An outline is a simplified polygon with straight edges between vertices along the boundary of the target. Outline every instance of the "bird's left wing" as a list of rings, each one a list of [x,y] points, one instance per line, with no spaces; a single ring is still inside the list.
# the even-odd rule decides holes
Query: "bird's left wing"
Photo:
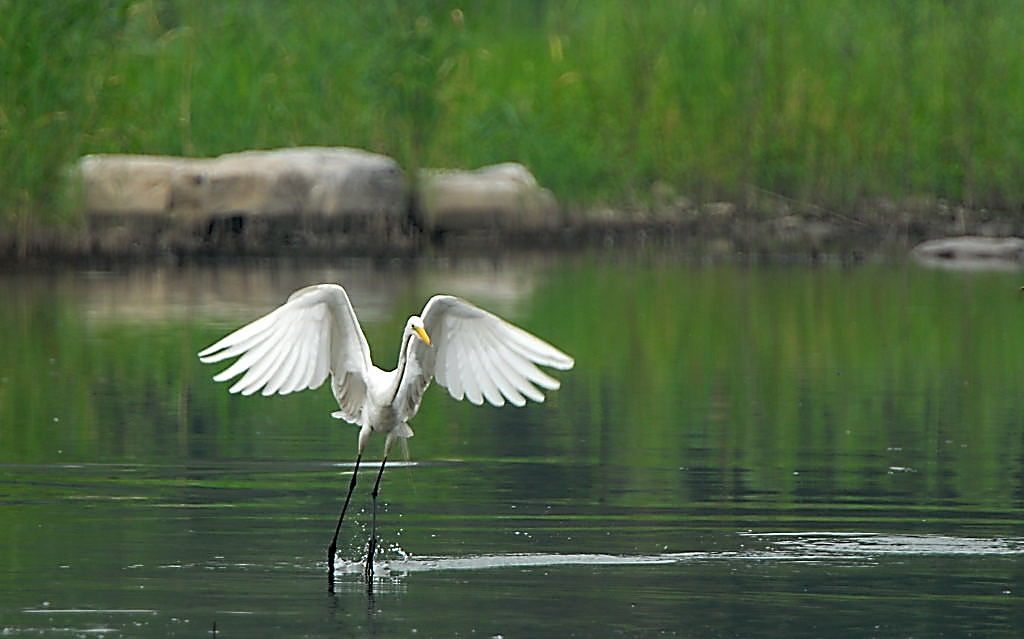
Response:
[[[479,405],[485,401],[496,406],[504,405],[507,401],[519,407],[529,399],[540,403],[545,399],[538,387],[552,391],[559,387],[559,382],[539,369],[538,365],[564,370],[570,369],[574,364],[573,358],[539,338],[497,316],[457,297],[439,294],[429,300],[422,313],[425,329],[431,340],[430,346],[414,339],[411,348],[423,376],[428,382],[431,376],[456,399],[468,398],[472,403]]]
[[[232,365],[214,377],[214,381],[225,381],[241,375],[229,391],[249,395],[261,390],[263,395],[282,394],[319,387],[331,372],[335,378],[335,395],[340,398],[347,390],[355,405],[365,395],[367,371],[372,364],[368,345],[345,290],[340,285],[322,284],[301,289],[292,294],[284,305],[232,333],[197,354],[204,363],[213,363],[240,356]]]

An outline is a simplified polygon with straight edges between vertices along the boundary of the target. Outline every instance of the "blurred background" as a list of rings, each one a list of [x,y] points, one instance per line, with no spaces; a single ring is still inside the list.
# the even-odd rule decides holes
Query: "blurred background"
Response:
[[[1018,0],[891,2],[886,0],[698,1],[511,0],[470,2],[315,2],[152,0],[69,0],[41,3],[0,0],[0,77],[0,166],[0,223],[10,225],[22,217],[54,221],[60,173],[81,154],[104,152],[210,156],[243,149],[342,144],[391,155],[408,171],[421,166],[467,168],[510,160],[524,163],[568,208],[643,207],[667,193],[699,201],[726,200],[756,207],[771,194],[848,213],[876,211],[880,200],[910,201],[934,211],[936,200],[1019,213],[1024,197],[1024,63],[1015,42],[1024,30],[1024,5]]]
[[[0,0],[0,238],[35,239],[34,261],[0,260],[0,636],[63,636],[301,636],[1018,637],[1024,635],[1024,315],[1019,244],[998,260],[918,262],[877,230],[918,224],[908,238],[993,219],[1004,232],[1020,229],[1024,190],[1024,0],[849,0],[338,2],[251,0]],[[89,226],[64,188],[68,168],[86,153],[195,155],[304,145],[356,147],[392,156],[413,180],[421,167],[462,169],[520,161],[558,198],[560,217],[583,225],[668,207],[712,221],[717,233],[767,220],[783,231],[822,216],[833,234],[858,234],[858,247],[744,243],[701,234],[700,225],[633,228],[631,238],[544,231],[517,244],[500,235],[476,243],[410,242],[408,252],[306,251],[177,256],[140,250],[131,258],[49,259],[46,233]],[[371,442],[339,547],[337,593],[325,594],[325,548],[351,475],[357,428],[330,418],[335,402],[327,388],[272,398],[233,396],[194,355],[219,337],[273,309],[294,290],[316,282],[340,282],[348,289],[379,367],[393,367],[404,321],[434,293],[460,294],[549,341],[577,359],[547,400],[521,409],[470,406],[434,386],[425,396],[407,459],[395,460],[381,486],[379,581],[369,593],[360,574],[369,518],[369,478],[382,441]]]

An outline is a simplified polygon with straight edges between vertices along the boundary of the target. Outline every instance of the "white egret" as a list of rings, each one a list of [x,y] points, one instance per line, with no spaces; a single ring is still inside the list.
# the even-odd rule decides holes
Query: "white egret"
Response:
[[[373,520],[366,561],[366,578],[371,580],[376,543],[376,499],[387,458],[396,439],[414,436],[407,422],[417,413],[425,390],[434,379],[456,399],[501,406],[508,402],[520,407],[530,400],[541,402],[545,399],[540,389],[556,390],[560,382],[538,369],[537,364],[566,371],[574,365],[573,359],[547,342],[466,301],[450,295],[436,295],[427,302],[420,316],[413,315],[406,321],[396,368],[388,372],[373,365],[369,347],[346,291],[338,284],[320,284],[297,290],[278,308],[221,339],[198,354],[202,362],[213,363],[238,356],[236,361],[212,379],[223,382],[241,376],[229,389],[231,393],[273,395],[320,387],[330,373],[332,389],[340,409],[331,415],[360,426],[355,466],[328,553],[329,586],[333,588],[333,570],[338,535],[355,485],[361,459],[372,432],[386,434],[384,453],[371,496],[373,501]]]

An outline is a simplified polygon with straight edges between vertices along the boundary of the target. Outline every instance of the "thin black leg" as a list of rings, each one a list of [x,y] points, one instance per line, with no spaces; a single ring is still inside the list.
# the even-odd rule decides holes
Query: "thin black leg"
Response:
[[[346,497],[344,501],[332,540],[327,551],[328,591],[333,593],[334,589],[334,563],[336,555],[337,541],[342,523],[353,492],[357,482],[357,478],[361,459],[361,452],[357,457]]]
[[[386,455],[382,461],[371,496],[372,496],[372,517],[371,532],[368,544],[368,549],[364,574],[368,585],[372,584],[373,574],[373,561],[377,543],[376,526],[377,496],[378,496],[380,483],[387,459]]]

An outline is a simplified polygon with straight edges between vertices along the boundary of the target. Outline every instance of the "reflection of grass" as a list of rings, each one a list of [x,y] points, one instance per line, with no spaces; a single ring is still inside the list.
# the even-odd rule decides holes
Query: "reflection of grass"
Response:
[[[0,69],[6,86],[0,94],[0,220],[26,219],[29,211],[52,210],[61,168],[83,152],[135,152],[210,155],[244,148],[343,143],[395,155],[406,165],[471,166],[512,159],[528,163],[565,201],[626,203],[646,199],[656,181],[666,182],[697,198],[749,199],[761,189],[820,203],[845,206],[870,196],[929,194],[984,205],[1019,207],[1024,200],[1024,60],[1012,46],[1024,28],[1024,8],[1018,0],[966,3],[924,2],[705,2],[467,3],[459,10],[431,2],[331,3],[164,0],[42,3],[0,0]]]
[[[413,461],[460,459],[456,464],[427,465],[438,486],[417,479],[426,471],[395,468],[386,476],[418,499],[473,499],[474,490],[521,495],[523,486],[546,503],[660,504],[679,496],[698,502],[727,498],[735,503],[800,499],[822,491],[847,495],[851,510],[883,493],[907,504],[944,504],[967,495],[974,506],[1000,502],[1020,487],[1011,471],[1020,462],[1024,335],[1018,328],[1022,309],[1013,273],[959,274],[898,267],[821,268],[716,266],[681,268],[669,261],[643,265],[566,263],[522,308],[520,322],[577,357],[574,370],[558,374],[564,385],[543,404],[522,409],[477,407],[451,400],[442,388],[431,388],[412,426],[418,435],[410,442]],[[86,323],[75,305],[43,286],[4,287],[15,303],[1,310],[0,370],[0,463],[198,462],[191,475],[196,488],[233,490],[248,484],[250,478],[232,476],[235,460],[352,460],[357,429],[327,416],[334,405],[327,388],[275,398],[231,396],[208,378],[218,369],[200,364],[193,354],[225,331],[173,323],[159,326]],[[401,318],[367,323],[371,343],[390,344]],[[293,493],[296,485],[285,466],[271,476],[283,496]],[[348,468],[331,468],[325,474],[343,488]],[[890,467],[911,467],[915,472],[891,474]],[[460,470],[467,462],[482,470],[472,474]],[[376,440],[370,455],[378,455],[383,441]],[[496,477],[516,479],[498,487]]]

